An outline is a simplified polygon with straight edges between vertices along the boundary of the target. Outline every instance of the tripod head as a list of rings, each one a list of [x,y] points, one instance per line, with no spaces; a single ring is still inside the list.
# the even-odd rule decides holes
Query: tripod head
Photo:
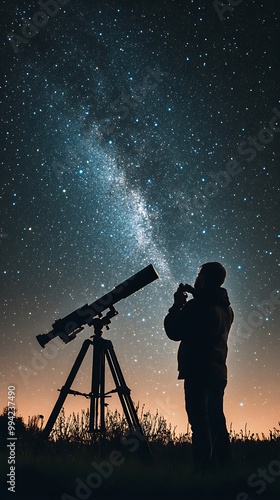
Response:
[[[108,312],[105,316],[100,315],[98,318],[94,318],[90,323],[88,323],[89,326],[93,326],[94,330],[94,336],[101,337],[102,335],[102,330],[105,326],[108,331],[109,329],[109,325],[111,322],[111,318],[117,315],[118,313],[114,307],[115,306],[111,306],[109,311]]]

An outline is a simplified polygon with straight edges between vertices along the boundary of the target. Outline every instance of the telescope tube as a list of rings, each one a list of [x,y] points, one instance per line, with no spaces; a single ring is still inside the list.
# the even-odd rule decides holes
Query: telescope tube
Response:
[[[65,343],[67,343],[74,339],[79,332],[84,329],[82,325],[89,324],[93,318],[99,315],[105,310],[121,300],[131,295],[160,277],[152,265],[152,263],[146,267],[115,287],[114,289],[100,298],[90,304],[86,304],[63,318],[55,321],[52,325],[52,330],[46,334],[37,335],[36,337],[41,347],[44,348],[49,341],[58,336]]]

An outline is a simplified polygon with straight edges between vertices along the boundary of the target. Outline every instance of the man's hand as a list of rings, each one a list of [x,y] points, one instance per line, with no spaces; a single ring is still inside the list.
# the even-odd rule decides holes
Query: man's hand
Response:
[[[174,304],[180,308],[186,303],[188,295],[187,292],[184,291],[184,286],[181,282],[176,292],[174,294]]]

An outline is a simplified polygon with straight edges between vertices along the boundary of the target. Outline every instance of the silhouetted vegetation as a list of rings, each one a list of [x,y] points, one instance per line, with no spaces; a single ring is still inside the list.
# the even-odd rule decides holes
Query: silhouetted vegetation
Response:
[[[44,423],[42,415],[30,417],[26,425],[20,416],[15,418],[17,439],[16,458],[16,498],[30,500],[68,500],[82,498],[82,494],[78,495],[76,488],[79,483],[88,489],[83,490],[83,500],[99,498],[105,499],[122,497],[131,499],[144,498],[169,498],[237,500],[240,492],[244,492],[244,499],[251,500],[256,498],[271,499],[280,499],[280,428],[273,428],[268,436],[249,433],[247,429],[236,432],[231,429],[230,434],[233,457],[232,466],[212,471],[203,477],[194,475],[192,463],[191,438],[190,429],[184,434],[176,434],[176,429],[166,422],[165,418],[157,413],[153,415],[143,407],[141,411],[137,407],[140,423],[147,437],[155,461],[148,466],[139,453],[137,445],[137,435],[129,434],[125,418],[118,412],[106,411],[106,435],[88,433],[90,411],[84,411],[66,416],[62,409],[47,443],[40,439]],[[0,415],[1,483],[5,485],[7,470],[7,409]],[[263,479],[264,495],[257,494],[261,490],[258,470],[268,468],[270,481]],[[99,478],[100,484],[89,482],[92,472]],[[250,486],[247,479],[254,474],[256,487]],[[4,494],[1,490],[1,499],[10,498],[4,485]],[[104,477],[98,471],[98,463],[104,466]]]

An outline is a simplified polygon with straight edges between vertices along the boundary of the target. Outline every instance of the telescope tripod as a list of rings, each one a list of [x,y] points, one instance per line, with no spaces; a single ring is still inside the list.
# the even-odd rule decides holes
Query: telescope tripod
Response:
[[[80,395],[90,399],[90,411],[89,432],[94,433],[106,434],[105,421],[105,398],[110,396],[108,394],[117,393],[130,431],[139,437],[140,443],[143,449],[145,447],[151,458],[152,454],[146,437],[142,429],[130,394],[130,390],[127,386],[111,340],[102,339],[102,329],[104,325],[109,329],[110,318],[118,313],[112,306],[109,313],[103,318],[97,318],[93,319],[89,326],[94,326],[95,331],[92,340],[88,339],[83,342],[81,349],[75,361],[64,386],[60,390],[60,394],[42,433],[43,439],[47,439],[54,425],[68,394]],[[92,377],[91,382],[91,392],[87,394],[72,390],[71,387],[90,346],[94,347],[93,348]],[[105,360],[107,360],[116,388],[110,391],[105,393]]]

